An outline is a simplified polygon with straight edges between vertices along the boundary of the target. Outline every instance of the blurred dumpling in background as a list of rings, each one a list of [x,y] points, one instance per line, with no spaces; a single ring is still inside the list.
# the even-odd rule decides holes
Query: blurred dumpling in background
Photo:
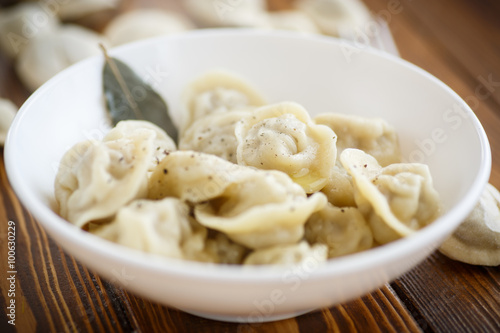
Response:
[[[106,44],[104,37],[89,29],[77,25],[67,24],[50,32],[37,37],[29,43],[17,59],[16,67],[17,73],[22,82],[29,90],[34,91],[49,79],[62,70],[75,63],[88,57],[100,54],[99,44]]]
[[[5,143],[6,136],[9,128],[16,114],[17,110],[17,106],[13,104],[10,100],[6,99],[0,98],[0,147]]]
[[[121,45],[130,42],[144,39],[152,37],[182,32],[188,30],[195,28],[192,22],[186,17],[176,13],[157,9],[137,9],[120,15],[114,18],[106,27],[103,33],[108,39],[113,46]]]
[[[297,10],[288,10],[284,11],[269,12],[268,17],[269,21],[272,28],[282,30],[290,30],[298,32],[309,33],[320,33],[320,32],[317,26],[309,16],[302,12]]]
[[[94,13],[105,10],[113,9],[117,7],[121,2],[121,0],[66,0],[62,1],[58,1],[55,6],[54,4],[54,9],[57,13],[61,20],[74,20],[85,16]]]
[[[184,0],[182,2],[187,12],[199,26],[204,27],[259,27],[266,28],[270,27],[266,13],[267,7],[265,0],[251,0],[227,1],[195,0]]]
[[[55,13],[45,10],[40,3],[23,3],[0,10],[0,49],[11,58],[13,58],[20,54],[31,42],[39,36],[55,31],[58,27],[59,21]]]
[[[298,0],[296,6],[300,10],[304,11],[317,25],[323,34],[335,36],[343,36],[345,30],[351,31],[357,29],[364,29],[366,24],[372,19],[369,11],[361,1],[357,0]]]

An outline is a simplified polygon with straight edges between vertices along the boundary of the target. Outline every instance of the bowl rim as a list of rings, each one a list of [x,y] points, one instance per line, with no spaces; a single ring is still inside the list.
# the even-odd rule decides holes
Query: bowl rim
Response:
[[[443,82],[425,70],[401,58],[367,46],[359,47],[352,42],[333,37],[284,31],[270,31],[266,30],[217,28],[198,30],[168,36],[154,37],[113,48],[108,51],[110,55],[120,55],[128,50],[169,41],[203,38],[248,37],[293,39],[298,40],[306,40],[350,48],[395,62],[423,76],[448,92],[461,106],[467,113],[478,135],[481,148],[481,166],[469,191],[458,203],[429,225],[412,235],[370,250],[331,259],[315,268],[307,279],[323,279],[361,271],[401,259],[421,248],[423,240],[433,239],[435,243],[443,240],[436,236],[446,234],[455,229],[474,207],[489,179],[491,168],[491,152],[487,136],[475,113],[461,97]],[[260,281],[282,281],[283,275],[290,267],[270,266],[250,266],[212,264],[161,257],[112,243],[82,230],[63,219],[38,199],[16,167],[16,159],[14,149],[20,127],[32,108],[40,97],[54,85],[84,67],[103,59],[99,56],[94,56],[71,66],[57,74],[31,95],[21,107],[12,124],[8,133],[4,150],[4,156],[7,175],[12,187],[25,208],[30,212],[49,234],[56,233],[63,237],[69,238],[79,246],[123,265],[131,265],[146,272],[221,281],[242,283]],[[64,250],[73,253],[69,248]]]

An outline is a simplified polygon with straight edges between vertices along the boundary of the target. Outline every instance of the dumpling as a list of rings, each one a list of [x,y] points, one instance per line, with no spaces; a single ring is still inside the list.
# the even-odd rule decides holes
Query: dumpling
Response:
[[[233,163],[237,163],[236,156],[237,140],[235,134],[236,123],[251,113],[248,111],[235,111],[226,113],[217,113],[209,115],[197,120],[184,134],[181,138],[179,144],[179,149],[184,150],[192,150],[215,155]]]
[[[318,28],[308,15],[300,11],[296,10],[286,10],[282,11],[278,11],[270,12],[268,15],[271,26],[275,29],[285,30],[289,30],[306,33],[314,33],[319,34],[320,32]]]
[[[279,170],[285,172],[296,182],[302,186],[307,193],[313,193],[320,190],[326,185],[336,161],[336,134],[326,126],[314,124],[311,120],[308,113],[301,105],[291,102],[283,102],[259,108],[253,111],[251,116],[247,117],[236,126],[235,133],[238,141],[237,154],[237,160],[238,164],[269,170]]]
[[[0,98],[0,147],[4,145],[9,128],[15,117],[18,109],[14,103],[7,99]]]
[[[129,136],[135,131],[139,129],[148,129],[154,132],[153,151],[154,151],[148,171],[152,171],[168,153],[176,150],[176,145],[170,136],[162,129],[156,125],[148,121],[136,120],[126,120],[118,122],[103,139],[104,142],[109,141],[115,141]]]
[[[446,239],[439,249],[441,253],[452,259],[474,265],[500,266],[500,192],[492,184],[488,183],[484,189],[476,205],[466,218],[448,239]]]
[[[355,198],[358,208],[369,222],[376,241],[381,245],[412,234],[417,230],[429,224],[439,216],[441,208],[441,202],[438,194],[433,185],[431,175],[427,165],[415,163],[404,163],[392,164],[386,167],[382,168],[372,156],[356,149],[345,149],[339,158],[343,165],[353,178],[355,190]]]
[[[349,207],[341,208],[328,204],[325,208],[313,214],[309,219],[305,226],[305,239],[311,244],[325,244],[328,248],[328,258],[332,258],[358,252],[369,249],[373,246],[373,237],[371,229],[361,213],[354,207]]]
[[[11,58],[14,58],[21,54],[29,43],[43,35],[50,33],[58,29],[59,23],[59,19],[52,13],[46,11],[50,10],[49,4],[39,1],[30,3],[24,2],[16,2],[17,4],[0,8],[0,51],[2,51]]]
[[[297,8],[304,11],[317,24],[321,31],[325,34],[336,36],[344,35],[345,31],[352,32],[358,29],[364,29],[368,23],[372,20],[370,13],[362,1],[358,0],[298,0],[296,4]]]
[[[211,1],[203,0],[184,0],[182,2],[188,14],[202,27],[269,27],[266,14],[266,0]]]
[[[80,19],[88,15],[96,14],[97,13],[103,11],[116,9],[120,4],[121,0],[65,0],[63,1],[57,1],[57,4],[54,4],[54,9],[57,14],[61,20],[66,21],[72,21]],[[48,2],[46,5],[49,6]]]
[[[315,123],[325,125],[331,128],[337,135],[337,146],[339,157],[344,149],[351,148],[360,149],[376,158],[378,162],[381,166],[386,166],[393,163],[397,163],[401,161],[401,156],[398,136],[394,128],[383,119],[373,118],[368,118],[352,115],[330,113],[326,113],[317,116],[313,119]]]
[[[264,171],[231,163],[216,156],[188,151],[178,151],[169,154],[158,166],[149,179],[149,198],[158,199],[170,196],[176,197],[193,204],[195,217],[200,224],[226,234],[230,239],[246,247],[257,248],[270,246],[274,244],[288,244],[295,243],[303,237],[305,223],[311,214],[325,206],[327,201],[321,192],[308,197],[302,188],[296,184],[284,173],[277,171]]]
[[[186,31],[194,28],[194,26],[187,18],[180,14],[164,10],[158,8],[152,9],[145,8],[143,9],[136,9],[122,13],[111,20],[108,24],[103,32],[113,46],[123,45],[124,44],[157,36],[173,34]]]
[[[184,93],[183,98],[187,109],[185,115],[181,132],[182,133],[197,120],[207,115],[212,114],[237,110],[251,110],[265,104],[263,97],[243,79],[233,74],[222,71],[210,71],[200,77],[190,84]]]
[[[269,264],[282,265],[290,265],[299,264],[309,259],[317,263],[325,262],[327,259],[327,249],[325,245],[321,244],[317,244],[310,246],[307,242],[303,241],[297,244],[272,246],[272,247],[256,250],[248,255],[243,262],[244,265],[265,265]]]
[[[23,84],[31,91],[38,89],[45,82],[64,69],[75,63],[87,58],[94,56],[101,55],[99,44],[108,44],[103,36],[90,29],[74,24],[64,24],[58,28],[38,36],[30,41],[19,55],[16,62],[16,71]]]
[[[168,154],[160,163],[156,168],[149,179],[148,190],[148,196],[152,199],[160,199],[169,196],[173,196],[192,203],[197,203],[212,199],[220,195],[227,187],[241,179],[243,175],[250,170],[229,162],[223,159],[212,155],[190,151],[177,151]]]
[[[325,186],[321,190],[327,197],[329,202],[335,206],[340,207],[355,207],[356,205],[354,197],[354,188],[352,182],[352,178],[344,168],[339,164],[341,163],[336,163],[332,170],[330,177]]]
[[[206,229],[194,228],[192,219],[189,215],[189,206],[176,198],[166,198],[158,201],[144,200],[137,200],[120,209],[112,222],[101,227],[93,229],[92,233],[100,237],[131,248],[172,258],[192,259],[204,250],[205,240],[207,233]]]
[[[121,207],[135,199],[145,197],[147,193],[147,171],[152,159],[155,136],[154,130],[140,128],[127,135],[117,139],[104,142],[92,141],[84,141],[73,146],[62,158],[55,181],[55,197],[59,205],[61,216],[79,227],[83,227],[91,221],[111,218]]]
[[[225,233],[230,239],[251,249],[263,248],[279,244],[290,244],[299,241],[303,236],[305,223],[311,214],[323,208],[327,202],[326,197],[321,193],[316,193],[308,197],[300,186],[296,184],[284,173],[277,171],[266,171],[250,169],[239,182],[230,185],[220,195],[213,199],[195,206],[194,211],[196,219],[204,226]]]

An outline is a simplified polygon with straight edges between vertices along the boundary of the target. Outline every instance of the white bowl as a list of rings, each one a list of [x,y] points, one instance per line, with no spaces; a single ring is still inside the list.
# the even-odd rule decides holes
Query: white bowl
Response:
[[[153,39],[118,48],[111,53],[129,64],[142,76],[149,80],[166,99],[176,122],[180,120],[180,95],[186,84],[206,70],[221,68],[233,71],[245,77],[260,89],[269,102],[291,100],[301,103],[313,114],[324,112],[342,112],[384,118],[395,126],[399,132],[404,155],[408,161],[428,163],[436,186],[444,202],[445,212],[439,219],[413,236],[364,252],[332,260],[323,266],[311,261],[295,268],[258,267],[250,268],[221,266],[165,259],[132,250],[110,243],[78,229],[61,218],[54,211],[53,183],[58,164],[64,152],[77,142],[90,137],[100,138],[107,127],[106,113],[103,103],[101,74],[103,59],[99,57],[82,62],[59,74],[32,95],[20,110],[10,130],[5,149],[6,165],[9,179],[20,200],[61,247],[97,273],[131,291],[155,301],[205,317],[227,321],[248,322],[267,321],[290,317],[312,310],[334,305],[366,294],[403,274],[427,257],[458,225],[473,207],[489,177],[491,158],[488,141],[481,124],[464,101],[447,86],[426,72],[398,58],[373,50],[355,48],[342,41],[325,37],[306,37],[284,32],[257,32],[245,30],[217,30]]]

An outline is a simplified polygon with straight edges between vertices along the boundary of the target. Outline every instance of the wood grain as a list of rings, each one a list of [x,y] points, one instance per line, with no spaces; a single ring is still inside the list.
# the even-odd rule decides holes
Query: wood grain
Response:
[[[105,281],[63,252],[47,235],[20,203],[8,183],[2,157],[0,164],[0,306],[6,310],[9,286],[5,267],[7,248],[7,222],[14,221],[16,225],[16,257],[17,279],[15,300],[17,308],[16,326],[7,325],[7,310],[0,312],[0,332],[273,332],[500,332],[500,269],[468,265],[453,261],[437,253],[397,280],[366,296],[329,309],[324,309],[287,320],[261,324],[234,324],[203,319],[144,299],[115,286],[113,281]],[[484,84],[490,74],[494,84],[500,80],[500,6],[497,0],[480,0],[472,2],[465,0],[365,0],[366,4],[376,13],[385,13],[398,4],[403,9],[391,15],[389,24],[402,57],[432,73],[447,84],[469,103],[483,124],[490,140],[493,156],[492,183],[500,188],[500,87]],[[77,22],[101,31],[109,19],[120,12],[138,7],[160,7],[182,10],[178,1],[145,0],[141,1],[125,0],[118,10],[87,17]],[[29,95],[16,77],[12,62],[0,54],[0,96],[10,98],[20,106]],[[270,0],[269,8],[276,10],[289,7],[290,0]]]

